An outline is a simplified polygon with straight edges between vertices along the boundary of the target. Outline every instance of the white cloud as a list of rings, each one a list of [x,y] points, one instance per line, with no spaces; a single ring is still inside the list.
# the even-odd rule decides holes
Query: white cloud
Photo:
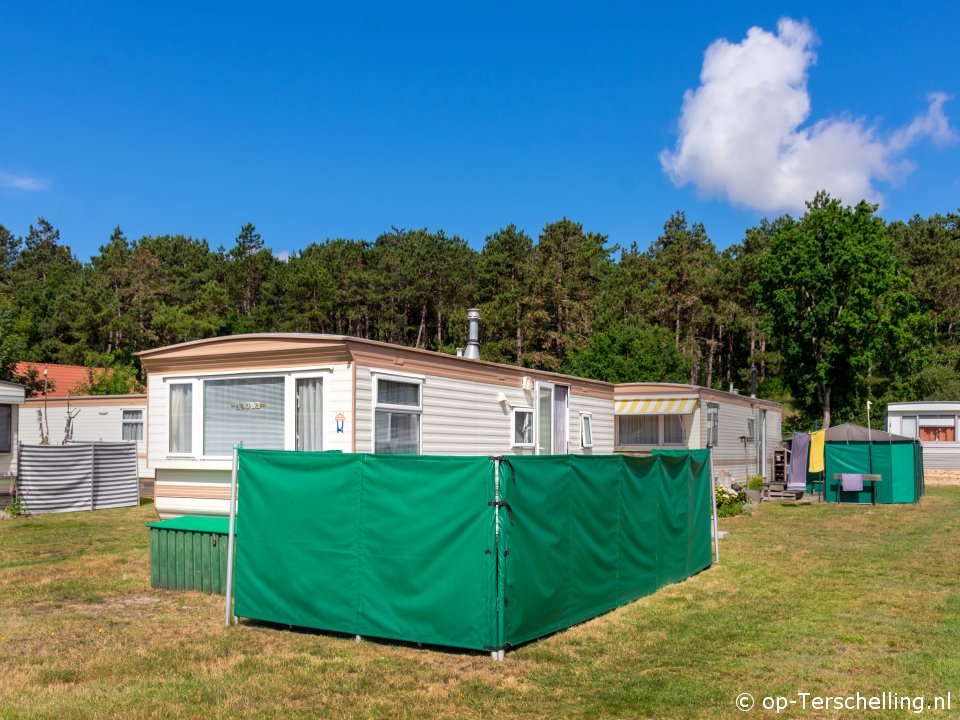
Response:
[[[816,62],[814,30],[806,23],[786,18],[780,20],[775,34],[753,26],[740,44],[718,39],[705,52],[699,88],[685,92],[679,124],[679,137],[674,151],[662,150],[660,164],[677,186],[693,183],[704,196],[727,198],[732,203],[765,212],[802,211],[806,201],[822,188],[851,205],[863,198],[880,201],[875,181],[896,181],[910,171],[911,165],[900,157],[908,147],[926,137],[938,143],[950,143],[957,138],[942,107],[949,97],[942,93],[931,93],[927,112],[916,117],[909,124],[885,136],[861,119],[827,118],[801,128],[810,116],[811,102],[807,86],[808,70]]]
[[[289,250],[284,250],[279,252],[274,251],[273,253],[276,258],[282,262],[286,262],[290,259],[291,253]]]
[[[37,178],[26,176],[19,176],[4,172],[0,172],[0,185],[9,188],[28,191],[42,191],[48,189],[48,183],[44,180]]]

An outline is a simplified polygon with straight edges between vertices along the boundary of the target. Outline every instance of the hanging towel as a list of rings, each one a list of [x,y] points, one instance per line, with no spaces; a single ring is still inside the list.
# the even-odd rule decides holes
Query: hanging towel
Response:
[[[825,434],[825,430],[819,430],[810,434],[809,465],[809,471],[815,473],[824,471],[825,467],[824,456]]]
[[[791,459],[786,490],[799,492],[805,490],[810,442],[810,435],[806,433],[795,433],[792,438],[791,445]]]
[[[863,489],[863,474],[855,474],[843,473],[841,476],[842,491],[846,492],[861,492]]]

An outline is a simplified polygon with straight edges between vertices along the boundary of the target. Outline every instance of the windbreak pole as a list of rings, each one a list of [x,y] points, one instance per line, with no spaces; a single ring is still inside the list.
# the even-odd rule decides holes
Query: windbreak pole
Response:
[[[718,566],[720,563],[720,553],[716,490],[715,484],[714,473],[713,449],[712,444],[708,444],[709,458],[710,468],[709,473],[710,497],[714,544],[715,558]]]
[[[239,446],[234,446],[233,450],[230,499],[228,533],[228,544],[225,598],[225,609],[224,626],[229,627],[235,619],[232,612],[233,589],[234,579],[235,535],[237,490],[238,466],[238,454]]]

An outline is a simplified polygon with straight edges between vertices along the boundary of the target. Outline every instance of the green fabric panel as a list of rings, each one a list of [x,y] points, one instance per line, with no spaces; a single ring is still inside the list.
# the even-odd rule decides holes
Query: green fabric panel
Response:
[[[684,579],[687,575],[687,547],[689,519],[689,460],[674,456],[660,455],[662,478],[659,484],[659,500],[660,516],[656,526],[658,534],[657,579],[657,587]]]
[[[889,502],[898,503],[914,503],[917,498],[917,481],[915,451],[915,445],[898,444],[891,447],[892,472],[894,480],[892,484],[892,496]]]
[[[571,625],[621,605],[618,597],[619,525],[621,511],[620,488],[622,477],[621,463],[611,463],[602,456],[571,456],[571,542],[570,561],[575,577],[570,589]]]
[[[494,643],[494,588],[489,587],[490,565],[484,554],[492,550],[492,461],[482,457],[377,456],[373,455],[240,450],[235,612],[238,616],[340,632],[475,649]]]
[[[713,553],[711,532],[712,528],[712,514],[713,490],[710,475],[710,450],[698,450],[690,453],[689,470],[688,518],[686,575],[690,576],[712,565]]]
[[[146,526],[152,528],[160,528],[168,530],[181,530],[211,533],[228,534],[229,519],[225,517],[181,516],[181,517],[150,523]]]
[[[505,529],[510,551],[504,566],[506,600],[504,641],[515,645],[583,621],[653,591],[664,584],[685,578],[711,563],[709,464],[707,453],[672,452],[644,459],[621,456],[527,456],[509,459],[516,469],[516,481],[506,485],[503,492],[515,519]]]
[[[348,633],[356,633],[359,598],[359,525],[361,514],[362,465],[355,456],[240,449],[235,578],[235,615],[242,617]]]
[[[510,553],[501,571],[505,573],[505,594],[504,641],[515,644],[541,636],[570,625],[572,614],[570,603],[572,571],[570,553],[572,522],[571,514],[572,456],[521,456],[508,459],[515,471],[515,478],[501,478],[501,497],[510,504],[512,518],[501,524],[501,535],[507,534]]]
[[[358,634],[477,649],[493,643],[488,624],[489,593],[483,557],[489,542],[489,524],[494,512],[490,506],[493,462],[485,457],[362,455],[364,465],[360,555],[361,562]]]
[[[618,598],[622,603],[650,594],[658,588],[657,577],[658,535],[655,529],[659,520],[659,486],[662,481],[663,473],[660,461],[654,457],[641,457],[623,456],[621,462],[620,538],[619,543]]]

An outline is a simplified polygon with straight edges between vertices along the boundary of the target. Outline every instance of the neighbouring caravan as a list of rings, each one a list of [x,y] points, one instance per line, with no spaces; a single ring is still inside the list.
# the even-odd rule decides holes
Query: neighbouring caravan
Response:
[[[14,383],[0,381],[0,493],[7,495],[16,472],[16,450],[20,432],[19,425],[19,407],[24,403],[26,390],[24,386]]]
[[[889,403],[886,412],[886,428],[888,432],[920,440],[922,447],[925,481],[931,484],[943,483],[960,484],[960,401],[923,401]]]
[[[248,448],[443,455],[591,453],[606,454],[614,452],[613,384],[349,337],[311,334],[254,334],[205,339],[138,353],[148,381],[147,463],[156,474],[155,493],[157,511],[162,518],[183,515],[222,515],[227,514],[232,447],[241,441]]]
[[[146,466],[146,432],[147,396],[143,394],[124,395],[82,396],[33,397],[26,399],[19,411],[20,441],[29,444],[41,443],[41,422],[45,422],[43,433],[47,434],[51,444],[59,445],[65,442],[124,441],[136,441],[137,445],[139,478],[153,478],[153,471]],[[68,425],[68,414],[74,419]]]
[[[753,475],[772,476],[773,451],[781,441],[782,406],[777,402],[690,385],[666,383],[631,383],[616,385],[615,392],[616,453],[647,455],[655,448],[695,449],[713,447],[715,476],[726,483],[741,482]]]

